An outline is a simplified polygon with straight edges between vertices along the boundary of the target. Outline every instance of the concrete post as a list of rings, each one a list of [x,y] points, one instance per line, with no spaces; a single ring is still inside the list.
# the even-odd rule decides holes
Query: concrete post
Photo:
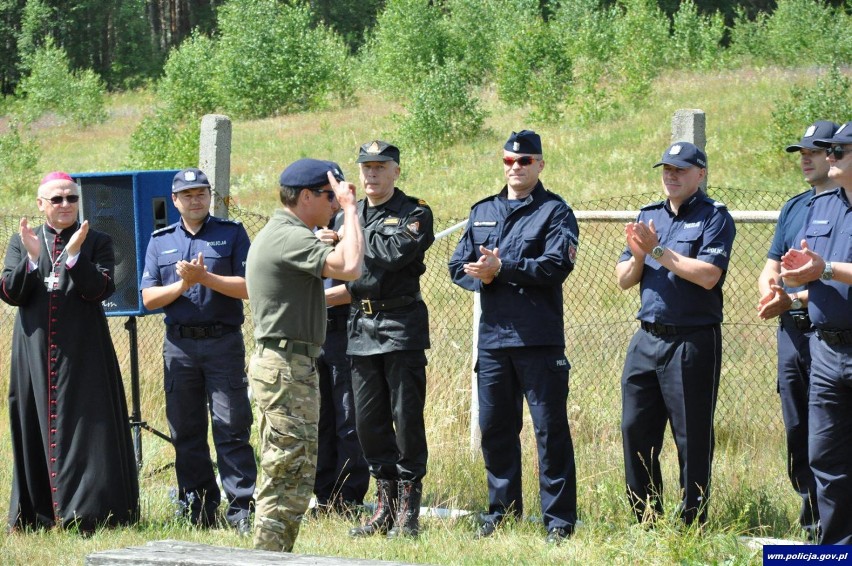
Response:
[[[230,120],[226,115],[209,114],[202,117],[200,133],[199,162],[199,168],[207,174],[212,187],[211,214],[218,217],[225,218],[229,217],[228,207],[230,199],[230,164],[232,125]]]
[[[675,111],[672,120],[672,142],[681,141],[687,141],[692,143],[706,152],[706,116],[703,110],[697,109],[680,109]],[[707,182],[709,175],[709,164],[710,160],[708,155],[708,166],[707,175],[701,185],[701,190],[706,192]]]

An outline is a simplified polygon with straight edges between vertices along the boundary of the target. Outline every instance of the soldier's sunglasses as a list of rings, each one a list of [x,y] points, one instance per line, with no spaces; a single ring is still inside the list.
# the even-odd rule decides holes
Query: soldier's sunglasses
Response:
[[[335,194],[333,190],[314,189],[310,189],[315,193],[321,193],[319,194],[326,193],[329,202],[333,201],[335,197]]]

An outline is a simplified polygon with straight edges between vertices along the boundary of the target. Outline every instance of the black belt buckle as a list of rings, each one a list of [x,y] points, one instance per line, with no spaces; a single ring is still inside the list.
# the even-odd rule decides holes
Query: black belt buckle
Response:
[[[804,313],[799,314],[790,314],[795,327],[800,331],[809,331],[811,328],[811,321],[808,314]]]
[[[670,336],[677,335],[678,332],[676,327],[654,322],[641,321],[641,326],[644,330],[657,336]]]
[[[363,312],[368,315],[372,315],[373,313],[372,305],[371,300],[367,299],[365,300],[361,300],[360,303],[360,307]]]
[[[179,335],[184,338],[195,339],[214,338],[223,336],[223,327],[219,324],[214,325],[206,326],[187,326],[179,325],[178,328]]]

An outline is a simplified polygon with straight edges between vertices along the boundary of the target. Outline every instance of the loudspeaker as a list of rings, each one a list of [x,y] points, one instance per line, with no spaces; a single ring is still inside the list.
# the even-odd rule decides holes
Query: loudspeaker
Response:
[[[72,174],[80,189],[80,217],[89,221],[91,228],[107,233],[113,238],[115,253],[115,269],[113,275],[116,287],[115,293],[103,303],[106,316],[138,316],[150,313],[143,306],[139,287],[144,267],[145,255],[151,232],[178,221],[179,214],[171,202],[171,186],[176,170],[101,173],[82,173]]]

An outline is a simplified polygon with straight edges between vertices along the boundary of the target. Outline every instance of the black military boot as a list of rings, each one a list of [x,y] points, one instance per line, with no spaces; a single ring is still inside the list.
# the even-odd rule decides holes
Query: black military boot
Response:
[[[397,503],[397,482],[392,480],[380,480],[376,479],[377,491],[377,502],[375,511],[371,518],[363,525],[351,528],[349,531],[349,536],[356,537],[361,537],[370,536],[378,533],[385,534],[393,526]]]
[[[418,481],[398,481],[398,492],[397,513],[394,527],[387,534],[387,538],[410,537],[417,537],[419,533],[419,516],[422,491],[422,484]]]

